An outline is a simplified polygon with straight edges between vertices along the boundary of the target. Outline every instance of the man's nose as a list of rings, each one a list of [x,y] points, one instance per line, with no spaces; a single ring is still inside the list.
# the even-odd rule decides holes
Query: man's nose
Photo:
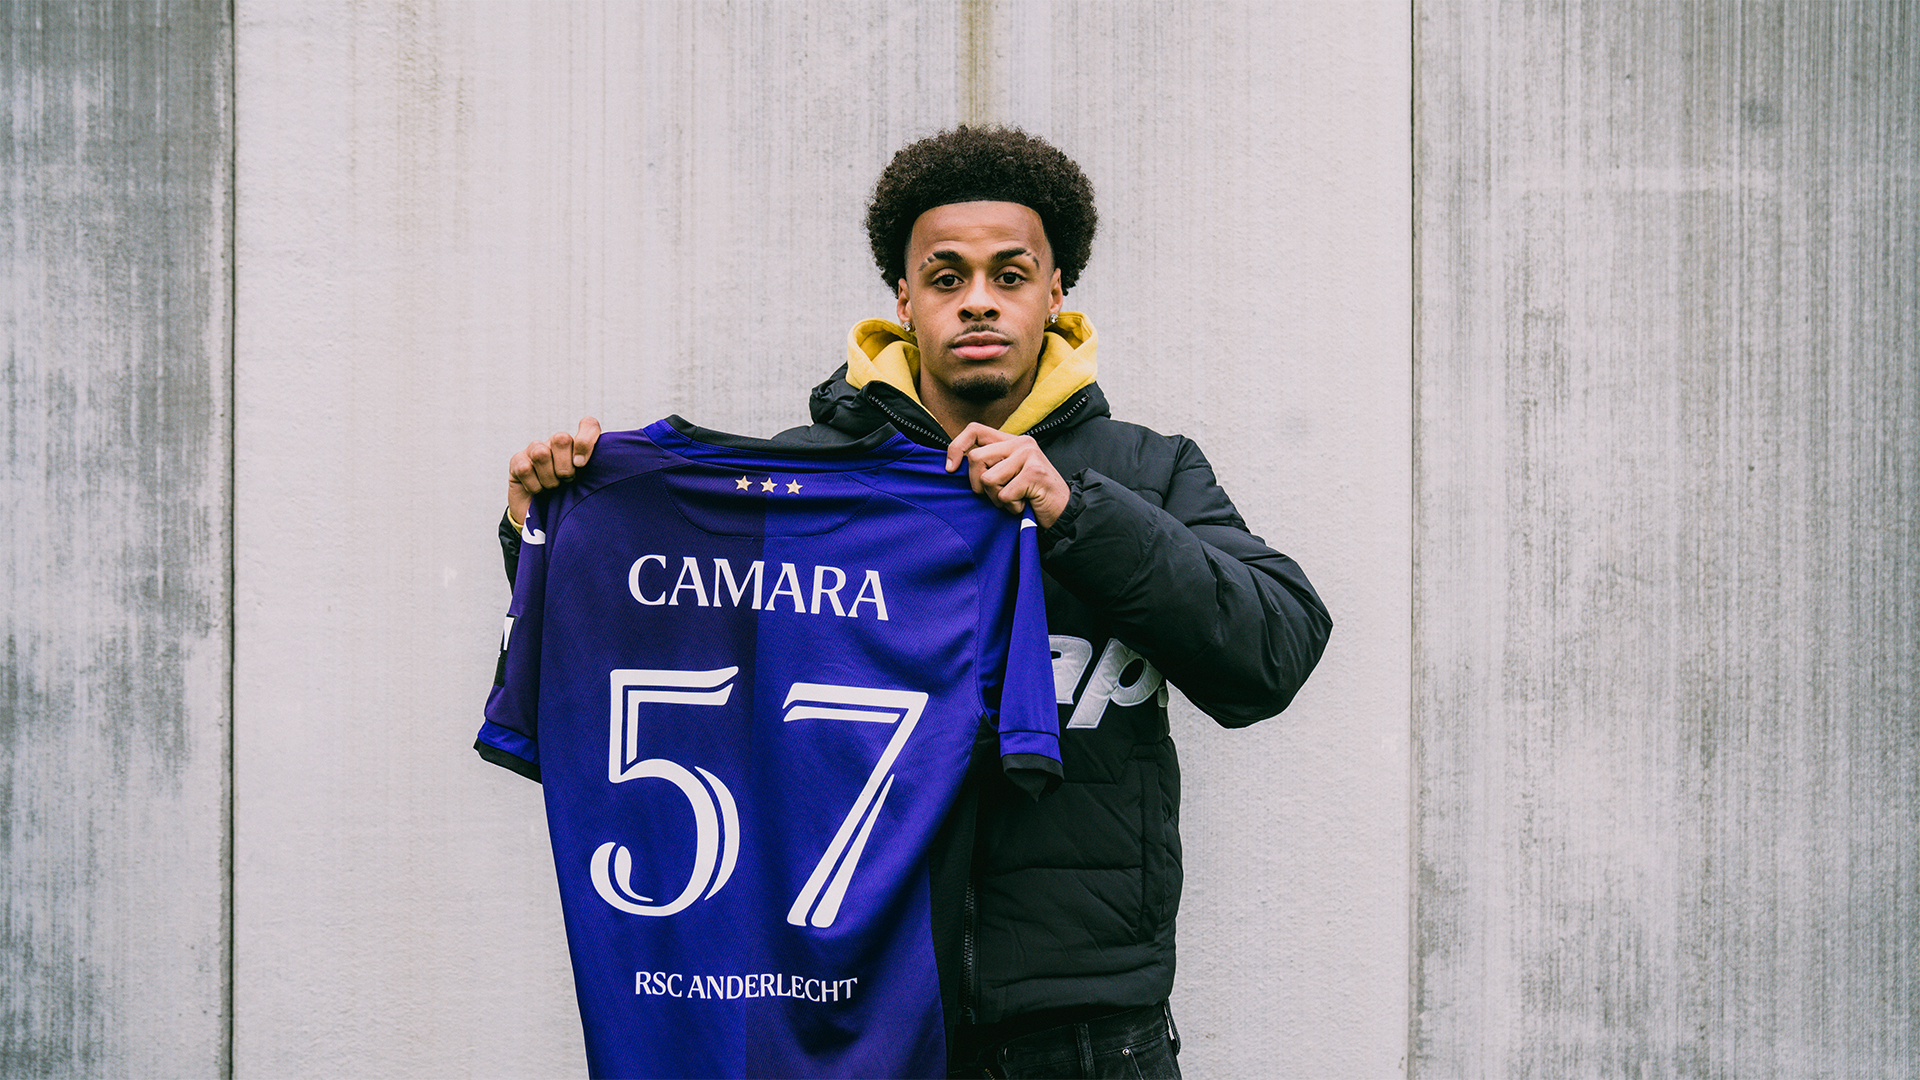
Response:
[[[998,313],[996,301],[988,279],[983,277],[974,279],[962,299],[961,316],[966,320],[996,319]]]

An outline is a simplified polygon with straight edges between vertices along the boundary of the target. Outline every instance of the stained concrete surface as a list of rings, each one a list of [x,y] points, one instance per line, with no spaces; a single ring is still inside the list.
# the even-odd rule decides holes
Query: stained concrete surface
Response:
[[[672,411],[749,433],[790,424],[854,318],[891,310],[865,259],[857,208],[892,148],[957,119],[1018,121],[1059,141],[1093,174],[1107,224],[1076,305],[1102,328],[1104,382],[1123,416],[1197,437],[1255,529],[1303,561],[1337,615],[1334,649],[1286,718],[1230,734],[1176,711],[1189,790],[1179,1009],[1190,1075],[1901,1075],[1916,1067],[1916,551],[1915,38],[1911,5],[1445,5],[1386,6],[959,3],[921,5],[240,5],[237,44],[220,6],[16,4],[0,14],[6,548],[0,1072],[215,1075],[226,1070],[229,948],[237,1073],[578,1074],[579,1046],[536,788],[478,763],[468,749],[504,592],[490,536],[507,451],[590,410],[626,426]],[[237,199],[239,466],[227,495],[227,193]],[[224,870],[228,635],[238,652],[232,941]],[[238,178],[227,175],[229,49],[237,53]]]
[[[1415,668],[1416,848],[1413,1069],[1416,1076],[1897,1076],[1920,1070],[1920,580],[1920,289],[1919,27],[1912,4],[1552,4],[1419,6]]]
[[[965,117],[1019,121],[1058,141],[1091,171],[1106,224],[1083,284],[1068,298],[1101,328],[1103,380],[1121,416],[1198,439],[1253,527],[1306,566],[1340,622],[1328,661],[1286,716],[1243,732],[1223,732],[1183,706],[1174,731],[1187,764],[1185,956],[1175,1003],[1194,1074],[1261,1074],[1281,1044],[1302,1071],[1327,1075],[1392,1074],[1404,1039],[1406,679],[1408,608],[1407,24],[1405,6],[861,4],[416,5],[240,5],[238,20],[238,478],[236,1060],[241,1074],[578,1075],[582,1052],[537,788],[471,752],[507,594],[493,540],[508,454],[588,412],[627,428],[676,411],[709,426],[761,435],[803,421],[807,390],[840,363],[849,325],[894,308],[868,257],[861,219],[870,185],[894,149]]]
[[[230,24],[223,6],[33,3],[0,6],[0,438],[5,467],[0,519],[0,822],[0,1075],[219,1075],[227,1055],[228,563]]]

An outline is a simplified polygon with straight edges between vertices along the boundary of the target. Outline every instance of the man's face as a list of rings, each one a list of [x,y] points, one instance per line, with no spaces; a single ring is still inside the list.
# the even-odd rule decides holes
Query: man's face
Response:
[[[1004,420],[1031,390],[1047,325],[1064,300],[1059,277],[1039,214],[1018,203],[981,201],[950,204],[925,211],[913,225],[906,254],[907,277],[899,284],[898,314],[913,326],[920,350],[920,394],[938,418]]]

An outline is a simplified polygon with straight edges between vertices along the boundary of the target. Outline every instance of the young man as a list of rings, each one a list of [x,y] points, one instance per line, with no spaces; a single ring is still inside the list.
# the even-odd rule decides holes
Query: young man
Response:
[[[1192,442],[1113,420],[1094,377],[1097,337],[1087,318],[1060,308],[1087,261],[1097,219],[1089,181],[1057,148],[1016,130],[960,127],[903,148],[878,180],[867,220],[875,260],[897,297],[898,324],[870,319],[850,331],[847,364],[811,393],[812,424],[777,437],[810,444],[852,441],[888,424],[925,445],[947,447],[949,471],[964,469],[975,492],[1014,513],[1030,505],[1039,525],[1062,730],[1063,787],[1037,804],[984,768],[948,825],[950,862],[935,869],[935,894],[957,898],[951,926],[936,927],[936,947],[956,1024],[949,1046],[954,1076],[1177,1076],[1178,1038],[1166,1003],[1174,980],[1174,924],[1181,882],[1178,765],[1166,715],[1168,681],[1224,726],[1241,727],[1282,711],[1318,662],[1332,622],[1299,566],[1252,536]],[[589,459],[600,427],[591,419],[513,456],[503,537],[511,577],[520,521],[535,493],[565,482]]]

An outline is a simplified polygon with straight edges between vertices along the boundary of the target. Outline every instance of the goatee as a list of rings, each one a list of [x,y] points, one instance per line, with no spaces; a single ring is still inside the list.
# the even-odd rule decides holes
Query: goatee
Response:
[[[1007,376],[996,373],[982,373],[954,383],[951,388],[956,397],[973,404],[989,404],[1002,400],[1010,394],[1013,388],[1013,381]]]

